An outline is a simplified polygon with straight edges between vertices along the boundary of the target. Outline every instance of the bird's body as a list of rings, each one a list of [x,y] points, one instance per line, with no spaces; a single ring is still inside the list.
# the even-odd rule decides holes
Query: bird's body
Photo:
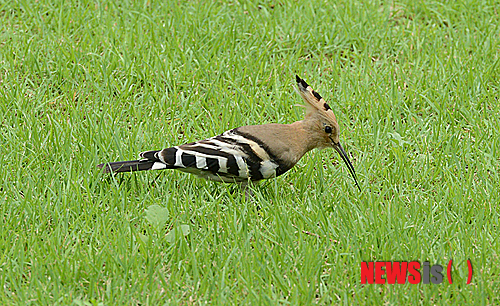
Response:
[[[141,160],[108,163],[98,165],[107,172],[126,172],[146,170],[173,169],[194,174],[206,179],[217,181],[244,183],[277,177],[292,168],[302,157],[306,153],[315,148],[334,147],[346,163],[357,184],[354,169],[338,140],[338,124],[332,111],[326,102],[303,80],[297,76],[298,91],[307,103],[307,111],[304,119],[290,124],[271,124],[244,126],[227,131],[217,136],[195,142],[154,151],[148,151],[140,153]]]
[[[174,169],[198,175],[203,178],[215,181],[233,182],[254,181],[271,178],[281,175],[292,167],[297,161],[290,159],[284,160],[274,154],[272,149],[259,139],[250,137],[244,130],[252,129],[252,126],[246,126],[227,131],[220,135],[208,139],[155,151],[147,151],[140,154],[141,160],[130,161],[134,163],[125,166],[119,162],[115,164],[109,163],[113,172],[133,171],[137,169],[142,170]],[[275,124],[268,124],[261,127],[277,128]],[[285,125],[280,125],[280,129],[290,127]]]

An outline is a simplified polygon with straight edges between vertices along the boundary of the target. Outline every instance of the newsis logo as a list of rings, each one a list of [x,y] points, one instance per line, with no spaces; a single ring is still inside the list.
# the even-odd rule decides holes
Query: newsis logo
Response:
[[[422,282],[424,284],[441,284],[444,279],[443,267],[438,264],[432,265],[427,261],[422,264],[418,261],[404,262],[361,262],[361,284],[404,284],[407,282],[411,284],[417,284]],[[452,260],[450,260],[447,267],[446,276],[449,284],[452,284]],[[468,273],[467,285],[471,282],[473,273],[471,261],[467,259]]]

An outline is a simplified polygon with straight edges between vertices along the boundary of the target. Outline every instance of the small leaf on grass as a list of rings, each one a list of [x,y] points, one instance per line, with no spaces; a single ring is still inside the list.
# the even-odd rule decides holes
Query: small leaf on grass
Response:
[[[399,133],[395,132],[393,133],[389,133],[387,134],[393,137],[389,139],[399,146],[402,147],[406,144],[412,144],[409,141],[403,140],[403,138]]]
[[[165,226],[166,223],[168,219],[169,213],[168,209],[164,207],[160,207],[159,205],[152,205],[146,209],[146,218],[155,228],[159,229]]]
[[[188,225],[181,225],[173,229],[169,232],[167,233],[166,238],[169,243],[172,243],[176,241],[178,237],[186,236],[189,235],[190,231],[190,226]]]
[[[138,233],[138,237],[140,238],[143,243],[147,243],[149,241],[149,237],[141,233]]]

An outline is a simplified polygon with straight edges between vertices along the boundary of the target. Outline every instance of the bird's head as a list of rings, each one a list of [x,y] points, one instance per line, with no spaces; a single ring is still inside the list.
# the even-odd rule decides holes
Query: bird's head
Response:
[[[339,154],[345,163],[354,180],[357,187],[361,190],[359,186],[354,168],[340,142],[339,135],[339,126],[335,116],[332,110],[325,100],[302,79],[298,76],[296,76],[297,86],[297,90],[306,103],[306,114],[305,118],[311,125],[314,130],[314,135],[318,136],[315,146],[320,148],[333,147]]]

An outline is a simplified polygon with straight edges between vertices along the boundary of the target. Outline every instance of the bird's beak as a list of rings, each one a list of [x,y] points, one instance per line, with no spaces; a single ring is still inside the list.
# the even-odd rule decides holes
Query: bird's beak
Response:
[[[349,159],[347,154],[343,148],[340,143],[335,143],[332,139],[332,144],[334,148],[339,154],[347,166],[349,171],[353,177],[354,180],[356,185],[361,192],[361,189],[357,181],[357,179],[355,171],[353,166]]]

